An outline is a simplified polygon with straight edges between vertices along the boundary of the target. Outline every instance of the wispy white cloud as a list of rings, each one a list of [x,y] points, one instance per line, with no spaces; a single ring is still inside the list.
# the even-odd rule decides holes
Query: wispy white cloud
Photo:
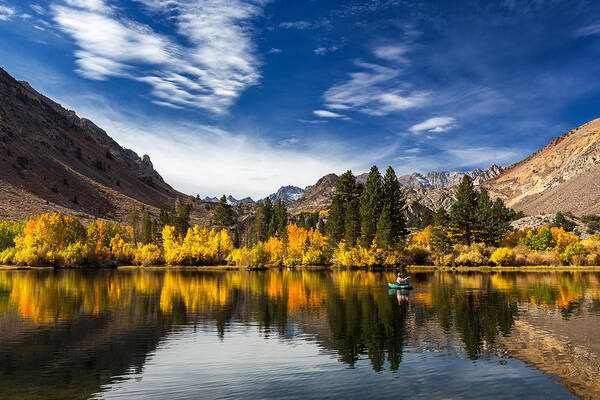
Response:
[[[37,13],[37,14],[44,15],[46,14],[46,10],[40,5],[35,3],[33,4],[31,4],[30,7],[33,11]]]
[[[314,110],[313,113],[314,114],[319,117],[326,118],[345,118],[346,116],[341,114],[325,110]]]
[[[65,0],[67,5],[75,7],[85,9],[92,11],[103,12],[109,12],[110,8],[105,4],[104,0]]]
[[[596,23],[598,24],[594,24],[586,26],[580,28],[575,31],[575,36],[580,37],[588,36],[598,34],[600,34],[600,23]]]
[[[282,52],[282,49],[278,48],[272,48],[266,53],[271,54],[277,54]]]
[[[314,120],[298,119],[298,122],[312,124],[318,124],[329,123],[327,122],[329,121],[320,119],[318,120]]]
[[[409,47],[405,45],[387,45],[385,46],[380,46],[374,49],[374,53],[376,57],[386,60],[396,61],[409,62],[405,57],[409,50]]]
[[[209,110],[216,113],[224,113],[246,88],[257,83],[260,78],[259,63],[256,53],[250,21],[262,14],[263,0],[233,0],[226,2],[215,0],[138,0],[154,12],[166,16],[174,25],[178,37],[170,37],[156,32],[149,26],[121,16],[103,0],[66,0],[67,5],[53,5],[51,9],[58,28],[73,38],[79,48],[75,53],[79,74],[91,79],[106,79],[112,77],[122,77],[144,82],[150,85],[157,104],[179,107],[195,107]]]
[[[522,156],[521,151],[517,151],[513,149],[509,148],[477,147],[467,147],[463,148],[450,149],[446,150],[447,154],[451,157],[452,165],[456,165],[460,167],[483,166],[488,166],[494,164],[503,165],[507,165],[517,160]]]
[[[373,52],[377,58],[387,61],[394,61],[394,65],[388,66],[356,60],[355,64],[362,71],[349,73],[349,78],[330,87],[323,96],[327,108],[335,109],[351,109],[374,116],[380,116],[421,106],[427,103],[430,94],[424,91],[411,91],[407,82],[403,82],[400,78],[401,72],[398,61],[405,63],[404,55],[407,51],[404,46],[384,46],[375,48]]]
[[[331,23],[328,19],[324,18],[319,20],[313,21],[306,21],[302,20],[289,22],[289,21],[285,22],[281,22],[279,25],[280,28],[289,29],[308,30],[313,29],[317,29],[322,27],[331,28]]]
[[[432,133],[437,133],[446,131],[452,128],[455,121],[454,117],[434,117],[422,122],[414,125],[410,127],[410,131],[414,133],[419,133],[425,131]]]
[[[157,171],[175,188],[189,194],[214,195],[229,193],[237,197],[262,198],[282,186],[291,184],[303,187],[315,183],[317,179],[331,172],[340,173],[348,169],[364,171],[373,163],[386,158],[395,151],[396,146],[374,144],[368,147],[337,141],[317,140],[303,141],[295,137],[273,143],[261,137],[241,132],[228,132],[217,127],[181,121],[166,121],[138,115],[134,110],[116,109],[94,97],[79,98],[78,97],[56,98],[67,107],[77,109],[79,114],[92,120],[122,145],[132,149],[139,154],[149,154]],[[198,179],[200,175],[211,179]],[[168,136],[163,135],[166,131],[171,132]]]
[[[339,110],[347,110],[351,108],[350,106],[342,104],[332,103],[328,103],[330,104],[325,104],[325,107],[330,109]]]
[[[16,11],[14,8],[6,6],[0,4],[0,21],[7,21],[11,19],[16,13]]]
[[[337,46],[330,46],[328,47],[318,47],[314,49],[314,53],[318,55],[323,55],[337,51],[340,48]]]

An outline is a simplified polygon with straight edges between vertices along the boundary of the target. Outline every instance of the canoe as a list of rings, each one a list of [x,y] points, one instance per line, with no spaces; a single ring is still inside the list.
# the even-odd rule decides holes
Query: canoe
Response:
[[[400,284],[400,285],[392,283],[388,283],[389,288],[392,289],[402,289],[407,290],[412,289],[412,286],[409,284]]]

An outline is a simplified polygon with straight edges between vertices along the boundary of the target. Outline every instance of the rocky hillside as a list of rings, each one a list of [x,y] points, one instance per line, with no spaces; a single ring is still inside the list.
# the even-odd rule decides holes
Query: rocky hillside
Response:
[[[331,201],[331,199],[335,193],[335,183],[339,177],[335,174],[329,174],[317,180],[317,183],[307,188],[304,194],[297,200],[293,202],[288,206],[288,210],[292,215],[302,211],[307,211],[324,210],[329,208]]]
[[[600,213],[600,119],[596,119],[568,132],[554,140],[544,148],[525,159],[509,167],[501,174],[492,180],[485,182],[484,186],[494,195],[504,198],[509,206],[530,215],[569,211],[577,215]]]
[[[122,147],[103,130],[87,119],[78,117],[74,111],[68,110],[36,91],[27,82],[19,82],[0,68],[0,217],[23,218],[36,213],[56,211],[77,215],[85,219],[100,217],[124,222],[131,207],[144,207],[157,216],[160,208],[171,208],[178,199],[190,203],[192,198],[171,188],[154,168],[149,156],[138,156],[134,151]],[[193,207],[192,220],[197,223],[207,223],[210,219],[209,211],[203,207]]]
[[[274,193],[267,196],[273,201],[281,200],[287,205],[297,200],[303,196],[306,190],[296,186],[287,185],[289,186],[284,186],[280,188]]]

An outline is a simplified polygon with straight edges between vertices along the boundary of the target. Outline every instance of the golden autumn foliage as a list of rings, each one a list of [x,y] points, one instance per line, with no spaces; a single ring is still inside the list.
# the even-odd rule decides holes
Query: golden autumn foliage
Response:
[[[515,255],[512,249],[511,249],[504,247],[497,248],[491,256],[490,259],[494,264],[502,266],[509,266],[515,264]]]
[[[348,246],[344,240],[341,240],[334,254],[334,259],[336,264],[342,266],[366,266],[381,265],[385,257],[384,253],[382,249],[377,248],[376,244],[376,240],[374,240],[369,248],[366,248],[360,245],[353,247]]]
[[[164,227],[162,234],[164,254],[164,258],[167,264],[172,265],[212,265],[220,263],[224,263],[230,253],[233,249],[233,245],[230,236],[224,228],[222,231],[210,230],[196,226],[188,230],[184,238],[176,236],[174,227],[168,225]]]
[[[42,214],[22,222],[0,221],[0,264],[11,264],[41,266],[78,266],[155,265],[159,264],[196,266],[228,263],[240,266],[285,265],[326,265],[332,263],[343,267],[389,266],[403,264],[454,266],[515,265],[600,265],[600,235],[582,241],[577,235],[556,227],[544,227],[513,232],[506,235],[500,248],[488,247],[477,243],[467,246],[452,243],[452,238],[441,228],[430,226],[414,235],[407,246],[401,243],[389,249],[378,248],[376,239],[367,247],[359,245],[352,247],[342,240],[336,248],[329,247],[327,239],[318,229],[304,229],[295,224],[289,224],[282,235],[278,235],[250,247],[234,248],[227,230],[211,230],[197,226],[188,229],[185,235],[177,235],[175,227],[166,224],[162,231],[162,238],[146,244],[134,242],[133,228],[99,219],[86,227],[74,217],[57,214]]]
[[[418,246],[423,247],[430,247],[433,236],[433,227],[430,225],[421,231],[417,233],[412,237],[411,242]]]
[[[239,249],[234,249],[228,258],[229,263],[239,265],[250,265],[254,266],[269,265],[323,265],[329,262],[326,240],[320,231],[316,229],[306,229],[299,227],[295,224],[289,224],[286,229],[286,233],[283,237],[277,236],[271,237],[265,242],[258,242],[250,249],[245,248]]]

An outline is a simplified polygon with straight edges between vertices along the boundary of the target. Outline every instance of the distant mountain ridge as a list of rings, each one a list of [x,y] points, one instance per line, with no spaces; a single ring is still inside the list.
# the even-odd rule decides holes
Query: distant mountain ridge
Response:
[[[292,202],[297,200],[304,194],[306,190],[296,186],[289,185],[280,187],[276,192],[271,194],[263,199],[255,201],[250,197],[246,197],[238,200],[231,195],[227,195],[227,200],[228,204],[233,205],[237,205],[247,203],[259,203],[264,202],[268,197],[273,203],[281,199],[286,205]],[[219,202],[221,198],[205,196],[203,200],[207,202]]]
[[[415,173],[403,175],[398,178],[399,183],[403,186],[411,188],[438,189],[448,188],[459,184],[465,175],[469,176],[476,185],[493,178],[502,173],[505,167],[499,166],[495,164],[484,170],[477,168],[471,171],[433,171],[425,173]],[[368,174],[368,173],[363,173],[356,178],[363,184]]]
[[[249,197],[246,197],[238,200],[231,195],[227,195],[229,196],[226,196],[227,202],[228,204],[233,205],[238,205],[248,203],[255,203],[253,199]],[[203,201],[207,202],[216,203],[220,202],[220,198],[207,196],[203,198]]]

